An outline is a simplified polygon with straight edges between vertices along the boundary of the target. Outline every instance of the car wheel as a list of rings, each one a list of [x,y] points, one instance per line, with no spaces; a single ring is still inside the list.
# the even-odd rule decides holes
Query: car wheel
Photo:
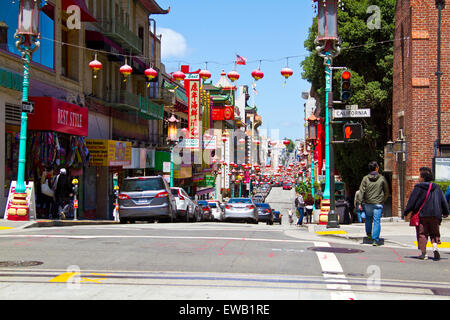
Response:
[[[128,221],[124,218],[119,218],[120,224],[126,224],[127,222]]]

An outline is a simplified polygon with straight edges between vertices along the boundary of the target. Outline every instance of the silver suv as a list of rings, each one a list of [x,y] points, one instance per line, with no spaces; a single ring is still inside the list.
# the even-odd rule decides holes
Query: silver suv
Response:
[[[125,223],[128,221],[133,222],[137,220],[156,220],[165,219],[171,222],[176,218],[176,203],[174,198],[166,181],[160,176],[145,176],[143,177],[131,177],[125,178],[120,189],[119,197],[119,218],[121,223]]]

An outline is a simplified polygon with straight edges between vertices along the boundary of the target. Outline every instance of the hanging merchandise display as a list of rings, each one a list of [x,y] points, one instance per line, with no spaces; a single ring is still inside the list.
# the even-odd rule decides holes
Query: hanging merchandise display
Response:
[[[28,148],[30,156],[30,161],[27,162],[28,166],[28,172],[29,176],[33,176],[33,170],[38,168],[42,171],[46,168],[51,168],[62,167],[78,169],[89,165],[90,153],[86,146],[85,137],[63,134],[55,132],[38,131],[36,132],[31,132],[31,137],[29,140]]]

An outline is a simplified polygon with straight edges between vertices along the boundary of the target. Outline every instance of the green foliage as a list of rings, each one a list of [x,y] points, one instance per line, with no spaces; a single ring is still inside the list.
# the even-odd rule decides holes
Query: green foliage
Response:
[[[450,185],[450,181],[432,181],[436,184],[440,186],[439,187],[443,190],[444,194],[445,194],[447,190]]]
[[[301,181],[297,184],[295,189],[297,193],[301,194],[305,196],[309,194],[312,194],[312,184],[310,180],[305,180],[307,181]],[[319,191],[320,189],[320,185],[316,180],[314,186],[315,192],[315,196],[317,196],[318,189]]]
[[[342,42],[340,54],[333,61],[333,66],[346,66],[352,74],[351,85],[352,96],[347,104],[356,104],[361,108],[371,108],[371,118],[351,119],[361,122],[364,128],[364,138],[360,141],[355,143],[334,145],[335,166],[352,193],[357,189],[362,178],[368,172],[367,165],[370,161],[375,160],[383,167],[383,147],[391,137],[392,92],[393,88],[393,48],[395,8],[396,0],[345,0],[345,11],[338,10],[338,34]],[[300,64],[303,69],[302,77],[310,82],[320,102],[321,107],[321,116],[325,118],[325,78],[323,58],[317,55],[314,41],[317,35],[317,19],[315,18],[309,32],[309,36],[304,45],[312,53]],[[377,5],[381,10],[381,28],[372,30],[368,28],[367,22],[371,14],[367,14],[367,8],[371,5]],[[333,90],[334,100],[338,100],[340,95],[340,83],[341,71],[335,71],[333,75]],[[342,125],[333,125],[333,140],[343,140],[343,134]],[[344,108],[336,105],[335,108]]]

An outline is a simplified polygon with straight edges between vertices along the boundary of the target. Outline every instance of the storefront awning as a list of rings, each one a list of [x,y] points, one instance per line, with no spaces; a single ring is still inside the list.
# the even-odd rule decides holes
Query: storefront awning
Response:
[[[76,105],[51,97],[30,97],[29,100],[35,103],[34,108],[34,113],[28,116],[28,130],[45,131],[52,131],[79,136],[88,136],[88,125],[89,113],[87,108]]]
[[[215,191],[215,188],[205,188],[207,189],[203,189],[196,192],[196,196],[197,194],[198,196],[211,193]]]
[[[67,9],[67,8],[73,5],[77,5],[80,9],[81,17],[81,21],[86,22],[96,22],[97,20],[92,16],[87,7],[84,0],[62,0],[62,9],[65,13]],[[43,11],[50,17],[54,17],[55,5],[51,3],[47,2],[48,3],[44,6]]]

